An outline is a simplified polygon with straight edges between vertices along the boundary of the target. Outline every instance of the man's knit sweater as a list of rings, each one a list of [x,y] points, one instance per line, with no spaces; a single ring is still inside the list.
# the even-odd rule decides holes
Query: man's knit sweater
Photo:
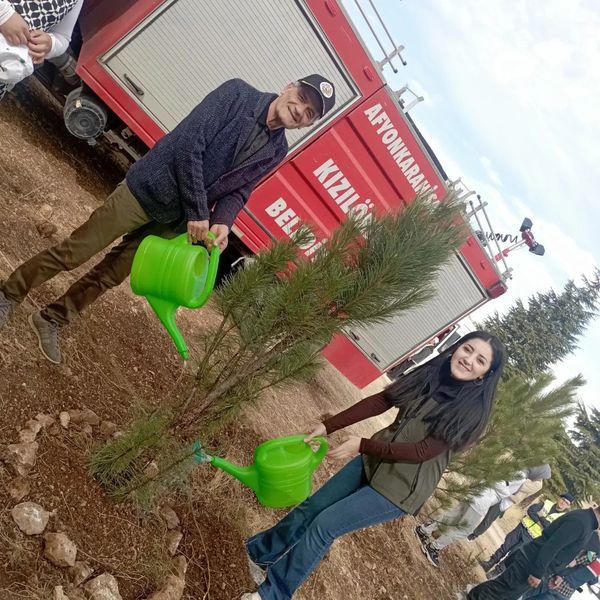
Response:
[[[205,97],[199,105],[171,132],[166,135],[141,159],[132,166],[127,174],[127,185],[148,215],[157,222],[178,224],[184,221],[210,220],[211,224],[224,224],[230,227],[258,181],[285,158],[288,148],[284,129],[272,130],[268,141],[261,149],[239,165],[232,167],[235,158],[265,108],[276,98],[275,94],[262,93],[243,81],[238,79],[227,81]]]

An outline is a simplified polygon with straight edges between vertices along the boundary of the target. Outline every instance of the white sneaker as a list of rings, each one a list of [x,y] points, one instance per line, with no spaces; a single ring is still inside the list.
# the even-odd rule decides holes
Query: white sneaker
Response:
[[[246,593],[242,595],[241,600],[261,600],[261,598],[258,592],[253,592],[255,593]]]
[[[247,555],[248,564],[250,573],[253,580],[258,587],[266,580],[266,570],[256,563]]]

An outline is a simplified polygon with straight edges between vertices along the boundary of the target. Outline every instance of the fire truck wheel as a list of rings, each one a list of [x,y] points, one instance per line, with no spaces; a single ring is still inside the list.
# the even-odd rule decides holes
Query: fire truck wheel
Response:
[[[107,122],[107,110],[100,100],[84,94],[82,88],[77,88],[71,92],[67,96],[63,111],[65,124],[68,131],[77,138],[91,141],[98,137],[103,132]]]

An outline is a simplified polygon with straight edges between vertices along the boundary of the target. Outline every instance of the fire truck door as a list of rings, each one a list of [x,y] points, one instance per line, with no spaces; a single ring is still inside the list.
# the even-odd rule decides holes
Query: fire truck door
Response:
[[[348,332],[348,336],[383,372],[412,349],[420,345],[434,333],[442,330],[454,321],[470,312],[487,299],[477,280],[472,275],[459,256],[455,255],[441,271],[435,283],[435,295],[431,300],[413,310],[402,313],[387,323],[364,328],[354,328]]]
[[[101,62],[111,75],[159,125],[166,132],[172,130],[206,94],[228,79],[240,77],[261,90],[278,92],[290,82],[304,75],[319,72],[331,79],[336,87],[336,110],[328,116],[328,121],[358,98],[358,94],[347,72],[303,2],[272,0],[202,0],[175,0],[163,4],[101,58]],[[288,135],[291,148],[311,134],[311,130],[301,130]]]

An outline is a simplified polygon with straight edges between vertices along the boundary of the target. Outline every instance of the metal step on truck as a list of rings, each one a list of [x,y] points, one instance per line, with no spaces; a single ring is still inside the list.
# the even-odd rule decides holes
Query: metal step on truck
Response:
[[[90,143],[101,136],[128,153],[133,160],[152,147],[160,137],[174,128],[208,92],[230,78],[242,78],[261,90],[278,91],[295,78],[317,71],[334,81],[338,98],[335,109],[311,129],[289,133],[290,151],[285,161],[258,185],[233,227],[238,251],[253,254],[276,240],[292,235],[302,223],[311,223],[317,234],[302,250],[309,258],[347,215],[398,210],[422,191],[441,199],[451,184],[396,93],[384,82],[382,66],[399,58],[399,49],[395,44],[384,60],[376,62],[341,4],[331,0],[93,0],[86,0],[80,19],[81,41],[76,45],[77,74],[82,84],[66,96],[64,110],[67,130]],[[505,292],[509,271],[502,258],[502,272],[493,256],[500,250],[485,246],[472,234],[437,278],[435,297],[422,307],[399,315],[387,324],[361,329],[352,329],[334,339],[323,355],[356,386],[364,387],[453,328],[457,322],[483,304]],[[492,230],[481,203],[470,202],[474,230]],[[380,18],[371,0],[364,26],[375,32],[372,18]],[[377,39],[382,47],[391,40]]]

